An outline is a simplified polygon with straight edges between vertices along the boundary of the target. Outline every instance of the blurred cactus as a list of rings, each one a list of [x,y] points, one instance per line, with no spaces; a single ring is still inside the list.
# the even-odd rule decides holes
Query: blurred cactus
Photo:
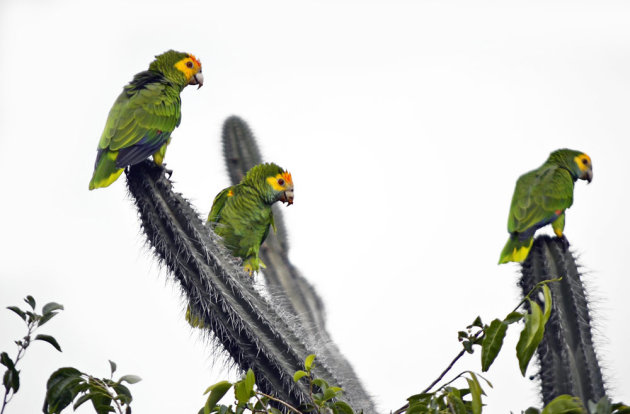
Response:
[[[594,348],[591,331],[591,319],[589,313],[588,304],[578,266],[568,247],[568,241],[564,238],[551,237],[544,235],[536,238],[529,256],[523,264],[520,285],[525,295],[537,282],[562,276],[561,282],[549,284],[554,299],[551,316],[546,326],[544,337],[537,351],[540,368],[539,375],[541,381],[543,401],[545,405],[561,394],[575,395],[585,402],[590,401],[597,402],[606,394],[601,372]],[[536,298],[537,303],[542,304],[542,298]]]
[[[368,412],[375,411],[374,407],[353,369],[332,340],[325,327],[325,310],[323,302],[311,284],[303,277],[299,271],[288,259],[289,246],[286,229],[280,206],[274,204],[273,209],[277,233],[271,232],[261,247],[260,256],[267,267],[263,272],[268,290],[279,315],[296,331],[308,348],[316,351],[318,362],[327,365],[331,371],[343,373],[338,384],[343,387],[347,395],[354,394],[357,401],[351,404],[355,409],[360,406]],[[254,136],[246,122],[237,116],[231,116],[224,122],[222,139],[226,164],[232,184],[237,184],[251,167],[265,161],[274,161],[263,159],[259,150]]]
[[[311,330],[318,336],[325,332],[325,309],[323,303],[312,286],[299,272],[288,259],[289,244],[287,238],[286,228],[280,206],[274,205],[273,210],[277,233],[270,232],[266,240],[261,247],[260,255],[267,268],[264,272],[265,279],[270,292],[285,292],[289,301],[285,305],[291,313],[298,316],[305,327],[317,328]],[[222,137],[225,161],[232,185],[238,184],[249,169],[258,164],[264,162],[250,128],[241,118],[232,115],[224,123]]]
[[[278,234],[269,236],[260,254],[267,267],[265,274],[270,296],[269,302],[255,289],[252,278],[247,275],[214,233],[207,228],[197,212],[181,194],[173,192],[172,185],[164,174],[164,169],[147,160],[130,168],[127,174],[128,187],[138,209],[143,229],[156,255],[178,282],[194,313],[200,316],[216,342],[220,344],[244,372],[250,368],[255,371],[259,388],[297,407],[308,400],[309,389],[292,379],[293,373],[301,368],[306,355],[317,354],[319,363],[313,370],[316,376],[344,388],[345,392],[342,398],[355,409],[370,413],[375,412],[375,407],[350,366],[332,342],[324,327],[324,313],[322,303],[312,288],[288,260],[285,228],[281,216],[275,211]],[[240,180],[239,175],[260,160],[260,154],[247,125],[237,117],[230,117],[224,127],[224,149],[232,180]]]

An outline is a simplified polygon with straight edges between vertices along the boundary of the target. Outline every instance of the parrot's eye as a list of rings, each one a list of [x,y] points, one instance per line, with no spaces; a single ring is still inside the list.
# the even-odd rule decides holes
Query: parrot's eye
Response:
[[[187,67],[189,68],[193,68],[194,65],[193,65],[192,61],[188,61],[186,64]]]
[[[584,159],[583,157],[582,162],[584,165],[588,165],[588,161],[585,157]]]
[[[280,178],[281,179],[277,179],[279,180],[277,181],[280,186],[284,186],[285,182],[284,179]]]

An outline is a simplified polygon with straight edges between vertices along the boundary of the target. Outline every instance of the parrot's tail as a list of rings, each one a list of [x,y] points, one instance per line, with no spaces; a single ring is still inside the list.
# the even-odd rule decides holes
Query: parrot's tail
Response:
[[[94,172],[88,188],[92,190],[96,188],[106,187],[116,181],[123,171],[123,169],[116,166],[116,160],[118,155],[118,151],[113,152],[105,150],[103,150],[98,153]]]
[[[502,251],[500,257],[499,264],[510,262],[522,262],[526,259],[533,244],[533,236],[523,241],[519,240],[518,236],[510,236],[510,237]]]

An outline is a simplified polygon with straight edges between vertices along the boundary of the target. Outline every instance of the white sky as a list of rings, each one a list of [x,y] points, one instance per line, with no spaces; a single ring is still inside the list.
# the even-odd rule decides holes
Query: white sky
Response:
[[[156,55],[170,48],[195,53],[203,63],[205,87],[183,91],[183,120],[165,157],[179,190],[205,215],[215,194],[228,184],[220,148],[220,129],[224,118],[235,113],[248,121],[258,137],[264,157],[292,171],[296,188],[295,206],[284,210],[291,241],[291,258],[315,286],[327,305],[329,329],[384,413],[398,407],[433,380],[460,349],[456,334],[479,314],[486,321],[506,315],[518,300],[517,265],[496,265],[507,236],[506,219],[515,179],[521,174],[540,165],[554,148],[569,147],[587,152],[594,161],[594,182],[576,184],[574,206],[568,211],[566,233],[587,274],[586,281],[592,297],[598,347],[612,399],[630,401],[630,308],[626,302],[630,284],[627,264],[629,221],[624,219],[630,199],[627,180],[630,126],[630,3],[619,1],[277,1],[70,1],[2,0],[0,7],[0,161],[4,174],[0,219],[0,307],[19,304],[25,295],[65,304],[66,310],[41,330],[58,338],[64,352],[59,354],[43,342],[34,344],[22,362],[22,386],[8,412],[40,412],[47,378],[54,369],[68,365],[101,376],[108,374],[107,358],[118,362],[120,374],[138,374],[144,381],[132,386],[134,412],[197,412],[207,386],[226,376],[222,363],[184,321],[181,296],[145,247],[134,207],[126,193],[124,178],[105,190],[87,191],[97,145],[108,111],[122,87]],[[504,350],[487,376],[496,387],[487,391],[487,413],[517,412],[538,403],[536,385],[520,377],[513,347],[519,335],[511,327]],[[22,334],[22,322],[9,311],[0,311],[0,349],[14,354],[13,340]],[[458,369],[480,369],[479,353],[466,357]]]

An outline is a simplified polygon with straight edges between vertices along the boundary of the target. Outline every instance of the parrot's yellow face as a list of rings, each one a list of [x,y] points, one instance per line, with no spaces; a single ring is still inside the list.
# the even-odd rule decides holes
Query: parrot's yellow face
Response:
[[[201,63],[194,55],[190,54],[188,56],[180,60],[174,65],[176,69],[183,73],[185,75],[189,85],[199,85],[198,88],[203,87],[203,76],[202,72]]]
[[[590,157],[586,154],[582,153],[574,158],[574,160],[581,172],[579,179],[587,180],[590,184],[593,178],[592,162]]]
[[[275,192],[280,193],[279,200],[288,204],[289,205],[293,205],[294,192],[294,188],[291,173],[285,171],[275,176],[271,176],[266,179],[267,183],[272,187]]]

